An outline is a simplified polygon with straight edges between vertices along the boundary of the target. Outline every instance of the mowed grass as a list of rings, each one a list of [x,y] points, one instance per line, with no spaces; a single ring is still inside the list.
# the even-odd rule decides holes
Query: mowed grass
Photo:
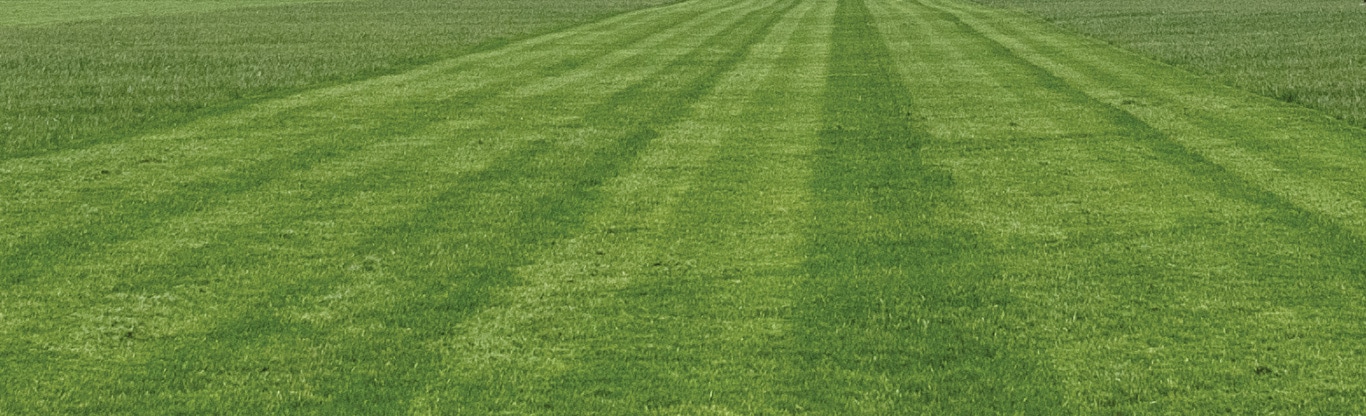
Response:
[[[665,4],[668,0],[599,0],[575,2],[540,0],[430,0],[302,2],[298,1],[94,1],[82,2],[17,2],[0,22],[0,116],[0,158],[17,157],[111,141],[237,107],[258,100],[330,84],[389,73],[515,39],[643,7]]]
[[[1366,413],[1366,326],[1365,187],[1366,132],[1312,110],[1248,93],[1055,28],[1028,16],[956,0],[696,0],[632,12],[385,75],[259,100],[116,140],[0,160],[0,378],[0,413],[640,414]]]
[[[5,2],[6,13],[0,16],[0,26],[29,25],[39,25],[79,20],[120,18],[118,17],[160,15],[259,6],[273,6],[286,4],[311,2],[311,0],[236,0],[228,1],[206,0],[9,0]]]
[[[1337,0],[1280,1],[1270,0],[1211,0],[1193,1],[1171,0],[1143,1],[1105,0],[978,0],[984,4],[1027,11],[1064,27],[1144,54],[1193,72],[1215,78],[1232,85],[1278,99],[1308,106],[1361,127],[1366,125],[1366,82],[1358,71],[1366,62],[1366,46],[1358,40],[1366,36],[1366,7],[1359,1]]]

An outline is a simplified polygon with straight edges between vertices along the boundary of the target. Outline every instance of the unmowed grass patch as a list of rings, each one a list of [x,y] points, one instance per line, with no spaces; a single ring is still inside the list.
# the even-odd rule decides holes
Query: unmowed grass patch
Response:
[[[261,98],[392,72],[498,44],[533,33],[541,33],[617,13],[672,2],[668,0],[598,0],[571,2],[544,0],[473,0],[469,1],[403,0],[314,3],[67,22],[36,26],[0,27],[0,86],[0,158],[15,157],[109,141],[227,109]],[[72,13],[85,16],[86,10],[73,8]],[[257,6],[260,2],[245,2],[243,6]]]
[[[1274,98],[1315,108],[1358,126],[1366,126],[1366,81],[1358,71],[1366,61],[1366,44],[1360,41],[1366,34],[1366,8],[1360,1],[1338,0],[1277,1],[1273,0],[1134,1],[1114,0],[976,0],[987,5],[1023,10],[1069,29],[1136,51],[1196,73],[1214,77],[1228,84]]]

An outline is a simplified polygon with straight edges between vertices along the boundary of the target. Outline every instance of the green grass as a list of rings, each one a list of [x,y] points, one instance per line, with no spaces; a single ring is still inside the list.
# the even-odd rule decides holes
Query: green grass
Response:
[[[922,90],[907,84],[895,57],[907,51],[893,51],[873,24],[875,17],[863,2],[843,1],[835,13],[819,156],[814,164],[813,198],[818,202],[805,270],[812,277],[801,291],[797,355],[807,384],[802,393],[822,405],[812,409],[823,414],[883,414],[910,411],[906,403],[916,403],[923,411],[938,414],[1000,413],[1024,410],[1042,414],[1058,404],[1056,393],[1046,386],[1056,383],[1016,343],[998,336],[1008,330],[1003,312],[1012,310],[1014,301],[987,251],[990,243],[980,239],[975,229],[956,222],[962,202],[954,192],[954,174],[926,159],[926,148],[934,139],[920,122]]]
[[[1352,414],[1366,412],[1366,306],[1366,222],[1365,131],[1310,109],[1261,97],[1050,26],[1027,15],[956,0],[694,0],[631,12],[375,76],[242,101],[110,139],[0,159],[0,380],[0,413],[609,414],[1031,414],[1232,413]]]
[[[0,73],[6,74],[0,81],[0,158],[19,157],[113,141],[245,105],[253,101],[397,71],[526,36],[646,6],[665,4],[668,0],[601,0],[578,2],[539,0],[431,0],[307,2],[222,1],[138,2],[85,2],[81,7],[65,6],[68,2],[19,2],[16,12],[0,23]],[[12,25],[16,23],[47,23],[60,19],[64,21],[43,25]]]
[[[1359,1],[1339,0],[1280,1],[1270,0],[1132,1],[1116,0],[977,0],[984,4],[1018,9],[1032,13],[1066,28],[1136,51],[1193,72],[1218,79],[1228,84],[1281,100],[1309,106],[1359,126],[1366,125],[1366,83],[1359,74],[1366,48],[1359,40],[1366,36],[1366,9]]]
[[[107,0],[6,0],[6,13],[0,17],[0,26],[31,25],[40,25],[80,20],[103,19],[136,16],[163,15],[249,7],[272,6],[295,3],[318,2],[314,0]]]

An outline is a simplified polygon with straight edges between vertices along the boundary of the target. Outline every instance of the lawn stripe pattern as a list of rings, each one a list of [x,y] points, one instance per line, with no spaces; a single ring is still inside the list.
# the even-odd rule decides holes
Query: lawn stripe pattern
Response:
[[[516,40],[639,8],[668,4],[673,0],[588,0],[569,3],[552,0],[464,0],[457,2],[421,0],[366,0],[293,3],[277,1],[272,7],[232,7],[252,5],[246,1],[180,2],[183,8],[217,9],[163,16],[139,16],[80,21],[44,26],[0,27],[0,70],[7,75],[0,79],[0,159],[23,157],[123,140],[199,119],[231,112],[265,100],[385,74],[396,73],[474,51],[492,49]],[[79,18],[79,9],[55,7]]]
[[[944,28],[978,37],[978,54],[960,43],[950,53],[965,59],[993,54],[1000,69],[978,70],[978,76],[961,77],[962,70],[924,64],[908,78],[909,89],[945,100],[925,109],[961,109],[943,114],[926,113],[928,129],[951,141],[939,147],[944,166],[952,166],[956,183],[975,209],[960,218],[1003,240],[1005,264],[1025,266],[1001,271],[1025,301],[1024,318],[1052,314],[1052,319],[1020,322],[1048,331],[1023,338],[1063,341],[1048,353],[1064,375],[1064,404],[1083,411],[1151,411],[1204,412],[1226,409],[1298,408],[1287,397],[1309,395],[1308,391],[1287,392],[1290,383],[1277,375],[1302,374],[1299,366],[1329,357],[1349,357],[1357,354],[1340,340],[1355,337],[1360,312],[1343,306],[1362,293],[1351,277],[1363,273],[1356,239],[1234,174],[1199,151],[1178,145],[1169,124],[1148,123],[1151,117],[1072,85],[1081,65],[1038,65],[1039,55],[1016,57],[1018,40],[979,26],[989,21],[958,13],[966,5],[934,2],[930,8],[902,3],[920,21],[945,21]],[[1185,95],[1224,91],[1175,71],[1149,68],[1186,85]],[[1335,384],[1357,375],[1340,368],[1292,382],[1301,386]],[[1140,59],[1074,38],[1068,52],[1090,57],[1112,54],[1130,60]],[[1200,381],[1212,378],[1234,380],[1243,393],[1225,396],[1204,391]],[[1320,391],[1316,405],[1329,409],[1352,409],[1334,393]],[[1307,319],[1321,325],[1313,340],[1296,335]],[[941,59],[917,59],[908,46],[904,66]],[[1268,113],[1283,105],[1243,105]],[[910,39],[952,39],[961,37],[927,34]],[[1274,353],[1270,351],[1335,351],[1325,354]],[[1244,93],[1226,93],[1247,101],[1265,102]],[[1224,139],[1240,140],[1239,135],[1218,132]],[[957,81],[952,85],[935,86],[944,79]],[[1003,96],[1025,96],[1018,100],[999,100]],[[1161,322],[1156,329],[1142,322]],[[1066,36],[1049,32],[1050,40]],[[1136,65],[1114,68],[1133,71]]]
[[[598,136],[611,133],[617,127],[609,125],[584,126],[571,120],[567,125],[563,116],[543,112],[545,120],[511,131],[477,128],[460,130],[454,137],[470,137],[473,143],[444,143],[449,126],[428,127],[428,132],[399,142],[374,145],[372,150],[387,149],[383,152],[354,152],[359,160],[344,162],[315,171],[304,172],[296,177],[278,181],[259,196],[250,193],[240,198],[241,202],[213,212],[207,217],[195,214],[176,221],[162,235],[144,242],[134,241],[133,250],[120,250],[109,257],[129,263],[126,270],[115,270],[104,276],[75,275],[88,290],[83,296],[52,296],[46,306],[60,309],[67,304],[92,311],[69,317],[82,320],[103,315],[102,309],[118,309],[98,299],[109,299],[107,291],[135,293],[171,289],[171,293],[182,295],[198,290],[221,290],[235,286],[256,287],[240,280],[244,277],[270,278],[281,275],[293,276],[301,281],[276,283],[256,282],[267,286],[283,284],[281,288],[310,288],[305,291],[322,291],[327,282],[357,271],[367,271],[373,267],[372,253],[357,254],[344,252],[337,253],[279,252],[287,249],[346,246],[345,241],[374,232],[354,227],[383,225],[387,216],[400,215],[405,211],[424,208],[407,206],[413,202],[434,198],[413,191],[426,189],[412,189],[402,184],[421,183],[422,179],[450,171],[447,181],[437,183],[461,185],[459,172],[490,161],[479,160],[481,153],[495,157],[517,142],[531,143],[554,160],[564,160],[558,163],[535,159],[532,155],[513,156],[509,163],[522,163],[504,167],[500,172],[505,175],[523,175],[522,171],[534,172],[538,169],[545,169],[542,174],[555,174],[564,163],[577,163],[586,153],[590,153],[607,138]],[[648,84],[646,74],[666,68],[669,61],[640,65],[631,61],[631,57],[648,52],[656,59],[672,48],[684,52],[696,49],[697,34],[701,32],[691,24],[660,32],[648,20],[644,22],[628,22],[633,27],[648,28],[650,33],[657,33],[651,39],[627,49],[632,52],[608,49],[618,55],[609,59],[614,65],[597,67],[598,72],[610,71],[625,85],[618,86],[596,83],[593,87],[601,94],[609,94],[633,83]],[[461,79],[447,79],[444,72],[423,72],[410,78],[383,80],[371,88],[347,87],[348,91],[323,91],[318,93],[320,102],[329,97],[360,95],[373,100],[375,92],[394,88],[396,84],[413,84],[393,94],[400,97],[409,91],[450,91],[446,83],[461,85]],[[309,301],[309,297],[295,290],[278,290],[263,300],[252,300],[262,294],[249,291],[240,292],[241,300],[262,306],[243,311],[258,319],[252,320],[230,319],[219,324],[228,327],[227,334],[194,334],[205,338],[222,339],[234,331],[272,333],[262,328],[279,328],[281,325],[265,325],[260,319],[273,319],[271,315],[259,316],[259,310],[279,308],[281,299],[302,298],[294,301]],[[486,213],[463,220],[475,226],[497,221],[513,226],[521,226],[515,217],[495,221],[508,211],[504,208],[491,208],[501,204],[532,207],[536,205],[526,201],[475,199],[490,206],[473,211]],[[719,29],[734,23],[740,12],[751,13],[758,9],[752,2],[741,8],[722,8],[719,12],[732,11],[727,15],[719,16],[711,10],[684,10],[677,13],[699,22],[705,22]],[[484,117],[495,119],[519,117],[532,109],[541,109],[551,101],[541,95],[524,97],[521,106],[510,106],[505,103],[491,103],[492,109]],[[529,90],[545,92],[558,92],[565,110],[585,107],[581,100],[592,100],[594,95],[575,89],[566,90],[563,86],[554,89],[530,85]],[[386,172],[384,168],[414,154],[422,154],[427,166],[409,166],[405,177]],[[185,233],[214,238],[211,245],[206,242],[183,242],[188,246],[180,250],[167,250],[166,240]],[[289,118],[278,115],[279,108],[313,108],[315,100],[299,100],[301,103],[277,103],[262,110],[271,119],[284,119],[288,123],[295,122]],[[545,152],[549,145],[537,135],[545,135],[557,127],[563,138],[579,136],[591,142],[578,143],[573,140],[553,145],[560,152]],[[487,257],[495,261],[516,261],[515,257],[503,258],[511,253],[492,247],[477,247],[466,255],[477,257]],[[396,111],[404,112],[417,110],[433,112],[438,120],[443,109],[440,104],[426,106],[422,101],[408,102],[400,101]],[[343,217],[366,217],[368,221],[352,225],[310,223],[313,218],[330,218],[331,214]],[[107,344],[117,340],[114,333],[90,334],[66,342],[85,344],[91,341]],[[604,43],[593,38],[599,33],[629,34],[586,27],[584,32],[590,38],[576,41],[584,45],[600,45]],[[299,265],[280,264],[269,259],[303,255],[313,260]],[[496,228],[475,234],[495,237],[492,242],[517,248],[517,241],[500,242],[496,239],[503,234]],[[279,136],[278,130],[268,130],[257,134],[263,146],[278,145],[265,139]],[[278,217],[263,216],[256,211],[279,204]],[[387,128],[364,129],[360,126],[349,125],[341,128],[361,128],[362,132],[355,135],[365,137],[366,132],[389,133]],[[337,114],[326,111],[312,111],[307,116],[331,120]],[[475,189],[477,195],[496,196],[505,189]],[[161,331],[175,333],[174,328],[141,328],[153,331],[145,336],[162,336]],[[327,123],[313,124],[301,122],[303,128],[326,129],[336,128]],[[28,314],[41,316],[42,310],[15,310],[13,316],[22,317]],[[504,61],[499,60],[506,51],[480,58],[492,60],[500,66]],[[43,326],[55,324],[51,322],[33,322],[36,326],[26,330],[40,333]],[[220,365],[226,360],[208,360],[216,356],[205,353],[205,363]],[[136,321],[144,311],[121,311],[134,316],[125,319]],[[34,299],[24,293],[10,291],[14,299]],[[460,240],[444,234],[433,234],[454,244]],[[442,215],[461,215],[469,212],[437,210]],[[93,266],[107,267],[103,258],[88,262]],[[471,195],[460,195],[458,187],[449,197],[463,199]],[[442,259],[452,265],[461,265],[460,258]],[[458,123],[478,123],[481,116],[476,116]],[[363,178],[377,183],[367,186],[355,182]],[[537,78],[537,84],[553,83],[558,80]],[[230,344],[222,348],[228,352],[243,346]],[[235,152],[248,153],[262,149],[239,148]],[[488,177],[499,182],[511,180],[496,175]],[[390,159],[371,160],[376,156],[390,154]],[[385,208],[400,210],[394,214],[385,215]],[[683,44],[671,45],[660,42],[669,39]],[[575,50],[597,54],[597,48]],[[335,195],[327,195],[327,183],[334,189]],[[191,285],[183,285],[189,276],[196,278]],[[398,117],[399,120],[426,119],[422,117]],[[297,202],[282,205],[281,197]],[[622,133],[640,139],[639,132]],[[147,253],[157,258],[147,259],[138,252]],[[350,171],[351,166],[358,163],[360,171]],[[171,283],[177,284],[173,289],[159,286]],[[525,163],[537,162],[535,168],[527,168]],[[123,300],[115,296],[113,304],[122,304]],[[408,94],[417,100],[424,98],[419,94]],[[463,163],[456,163],[462,158],[476,159]],[[317,236],[312,239],[300,240],[299,236]],[[567,38],[566,34],[555,34],[553,38]],[[246,123],[236,119],[228,119],[229,123]],[[429,227],[434,224],[415,223],[420,227]],[[200,131],[214,131],[210,127],[200,127]],[[56,244],[74,253],[80,251]],[[140,379],[132,388],[142,388]],[[538,39],[530,43],[541,44],[546,40]],[[257,262],[262,262],[268,267],[256,267]],[[610,113],[612,107],[604,107],[603,112]],[[206,322],[216,322],[210,317],[204,317]],[[122,146],[109,146],[123,152]],[[573,203],[574,197],[561,197]],[[629,75],[634,71],[642,71],[636,76]],[[325,137],[326,132],[312,132]],[[495,276],[488,276],[490,281],[496,281]],[[558,65],[552,58],[548,64]],[[129,275],[140,278],[130,281]],[[310,191],[318,189],[321,196]],[[680,37],[681,32],[691,36]],[[551,189],[558,186],[550,182]],[[574,178],[557,178],[568,181]],[[219,286],[208,289],[202,286]],[[202,189],[210,186],[196,185]],[[394,192],[384,193],[385,188]],[[115,349],[121,346],[113,342]],[[36,389],[42,383],[34,383]],[[114,221],[114,226],[123,226]],[[108,351],[93,351],[100,354]],[[584,184],[593,183],[585,179]],[[140,336],[135,333],[127,337]]]
[[[931,137],[917,122],[917,89],[907,86],[894,58],[901,51],[891,51],[869,7],[860,0],[841,1],[836,15],[819,156],[815,170],[815,222],[798,318],[803,391],[822,414],[921,412],[935,413],[1008,412],[1049,405],[1047,384],[1029,381],[1048,380],[1027,357],[1015,352],[1000,322],[1014,305],[999,278],[999,265],[994,264],[974,230],[953,221],[957,206],[953,176],[925,159],[923,152]],[[984,403],[1000,404],[1004,408],[983,407]],[[907,408],[910,402],[924,407]]]
[[[631,171],[606,185],[610,201],[587,229],[522,271],[527,283],[472,321],[464,333],[441,346],[452,360],[449,376],[463,381],[465,395],[446,393],[428,401],[434,406],[444,399],[453,410],[474,413],[503,411],[569,413],[600,411],[662,413],[692,413],[734,409],[761,412],[773,410],[744,405],[776,392],[762,382],[777,371],[765,337],[730,325],[753,325],[773,336],[782,336],[783,287],[770,285],[792,280],[785,263],[752,254],[754,239],[776,238],[792,248],[793,228],[765,228],[800,221],[795,205],[804,188],[800,163],[815,129],[808,118],[818,96],[820,75],[806,71],[794,74],[777,71],[785,63],[819,63],[824,46],[819,31],[831,8],[810,3],[788,12],[783,21],[770,20],[772,31],[754,31],[747,42],[727,47],[747,60],[716,68],[701,81],[715,84],[705,98],[690,106],[691,117],[661,132]],[[741,158],[725,149],[788,152],[788,158]],[[733,197],[741,191],[772,195],[775,205],[753,204]],[[766,179],[746,187],[738,170],[752,170]],[[759,217],[727,215],[731,210],[767,212]],[[741,320],[753,314],[771,317],[766,323]],[[666,322],[682,323],[679,330],[659,326]],[[773,248],[775,255],[793,256],[778,247]],[[724,141],[718,137],[743,137],[744,141]],[[774,274],[749,272],[760,267]],[[750,346],[730,344],[749,339]],[[756,356],[751,362],[735,355]]]
[[[358,149],[388,145],[383,139],[390,135],[401,138],[424,129],[440,131],[457,128],[478,133],[476,118],[452,121],[453,115],[441,114],[489,100],[495,92],[504,93],[519,82],[533,84],[522,89],[541,90],[540,94],[564,87],[548,74],[539,73],[489,85],[449,97],[422,97],[417,92],[436,90],[451,94],[452,89],[426,88],[444,86],[447,81],[461,89],[488,83],[488,73],[473,74],[469,79],[444,80],[437,78],[443,73],[413,74],[438,80],[443,84],[433,85],[429,82],[420,86],[410,78],[392,80],[364,88],[348,87],[346,92],[323,91],[314,99],[268,105],[246,121],[236,118],[226,118],[222,122],[193,126],[170,137],[152,137],[133,145],[117,145],[71,155],[33,160],[26,164],[12,163],[6,173],[20,182],[34,185],[10,188],[6,215],[12,218],[28,210],[45,213],[47,221],[18,222],[22,228],[14,229],[16,235],[23,234],[34,248],[26,249],[13,240],[8,247],[11,261],[20,262],[26,257],[61,257],[57,254],[27,255],[26,251],[41,249],[43,239],[32,237],[44,235],[59,239],[77,229],[87,233],[101,225],[118,227],[121,221],[97,217],[89,219],[104,223],[80,223],[81,218],[90,216],[78,213],[65,217],[52,215],[53,210],[68,206],[102,203],[111,206],[128,204],[119,198],[135,199],[175,198],[195,200],[175,192],[157,189],[168,185],[190,189],[219,187],[214,197],[227,199],[235,194],[221,190],[223,182],[244,182],[242,192],[253,191],[271,177],[252,173],[265,164],[280,170],[299,171],[300,179],[309,176],[311,164],[327,159],[353,155],[357,158],[370,158],[369,154]],[[107,159],[111,152],[116,159],[150,156],[143,160],[126,162],[114,168],[144,165],[186,165],[158,169],[142,168],[144,176],[128,178],[118,174],[113,187],[108,181],[87,185],[90,189],[63,189],[59,181],[72,179],[61,174],[62,170],[74,170],[95,160]],[[345,97],[365,96],[367,100],[376,100],[375,92],[396,89],[394,97],[408,96],[409,101],[378,100],[381,107],[394,107],[391,117],[399,121],[367,125],[375,109],[363,106],[360,99],[346,100],[336,108],[320,109],[318,103]],[[612,65],[658,70],[659,66],[639,66],[621,62],[648,49],[658,47],[659,42],[692,29],[692,24],[661,32],[647,24],[639,28],[657,35],[634,48],[635,52],[614,51],[617,56],[603,60]],[[222,144],[200,140],[182,145],[183,149],[161,150],[160,146],[225,130],[249,124],[266,132],[248,132],[259,141],[243,143],[244,139],[233,134],[223,134]],[[273,140],[291,132],[305,139],[313,135],[345,142],[346,152],[333,149],[318,150],[305,143],[287,147]],[[139,152],[192,153],[195,147],[219,145],[223,154],[208,162],[155,155],[140,155]],[[518,108],[506,108],[505,104],[494,103],[482,117],[516,116]],[[87,247],[70,247],[66,244],[51,244],[51,248],[74,252],[98,245],[98,241],[82,240]],[[225,181],[222,177],[225,169],[234,174],[251,175],[262,180]],[[428,120],[422,117],[397,117],[403,115],[431,116],[431,120],[405,127],[397,123],[411,119]],[[163,209],[153,211],[143,216],[175,216],[182,211]],[[224,166],[224,160],[240,161],[245,167]],[[503,54],[491,54],[487,59],[502,62]],[[697,16],[696,21],[705,21],[715,17],[708,14]],[[298,163],[280,163],[280,158],[298,159]],[[513,61],[510,65],[533,66],[521,61]],[[115,175],[122,172],[91,172],[102,175]],[[303,155],[289,154],[300,150],[313,153]],[[104,194],[94,193],[106,188],[115,188]],[[610,93],[611,87],[604,85],[600,91]],[[260,124],[280,126],[264,130]],[[11,264],[8,270],[24,270]],[[271,153],[285,153],[273,159]],[[602,67],[595,71],[619,69]],[[518,90],[510,95],[526,95]],[[525,99],[546,100],[537,96]],[[9,276],[20,277],[23,273],[14,273]],[[360,139],[368,142],[349,143]],[[61,193],[45,193],[50,189]],[[200,150],[196,156],[208,153]],[[597,54],[596,50],[582,52]]]
[[[383,76],[270,99],[132,138],[0,160],[0,356],[0,413],[806,414],[1115,413],[1360,413],[1366,356],[1355,341],[1366,335],[1366,275],[1362,132],[1316,113],[1240,92],[1015,14],[954,0],[696,0],[640,11]]]
[[[45,252],[55,247],[70,251],[89,251],[93,246],[118,241],[123,232],[103,230],[87,221],[102,221],[114,227],[127,227],[129,218],[166,215],[212,205],[214,199],[249,190],[287,170],[303,170],[316,161],[365,148],[366,142],[426,127],[434,121],[423,117],[428,111],[438,118],[442,107],[468,106],[491,98],[513,86],[552,75],[527,63],[539,59],[556,59],[566,53],[544,43],[570,35],[569,31],[532,41],[520,46],[428,67],[400,76],[324,90],[258,106],[230,116],[199,122],[175,132],[141,138],[126,145],[111,145],[49,157],[35,157],[8,164],[3,173],[26,186],[9,189],[0,212],[12,218],[25,212],[37,212],[42,221],[20,221],[8,236],[5,263],[11,271],[43,266],[22,259],[65,258],[61,253]],[[679,18],[679,14],[662,14],[650,19],[617,19],[632,31],[615,33],[628,28],[606,23],[584,28],[582,33],[608,32],[626,39],[656,33],[669,17]],[[148,200],[161,202],[140,206],[141,210],[118,212],[127,219],[89,215],[89,201],[126,205]],[[575,49],[580,54],[592,55],[613,52],[613,43],[594,34],[578,42],[604,44],[604,49]],[[245,126],[248,130],[237,134],[209,134]],[[413,82],[453,74],[435,84]],[[74,178],[59,173],[77,171],[89,176]],[[377,108],[393,112],[387,117],[377,117]],[[220,174],[222,169],[233,169],[234,177]],[[671,33],[685,33],[692,26],[683,26]],[[65,206],[70,212],[66,215],[53,215]],[[21,234],[29,243],[21,245],[15,241]],[[10,278],[22,278],[26,274],[19,270]],[[226,189],[228,184],[239,184],[239,190]],[[46,234],[60,240],[33,237]],[[275,125],[274,129],[261,129],[260,125]],[[558,63],[559,70],[572,69]],[[569,56],[565,61],[585,58]],[[68,181],[59,185],[49,181]],[[696,18],[705,21],[709,14]]]
[[[1366,236],[1366,220],[1359,201],[1366,197],[1366,190],[1341,184],[1362,181],[1353,164],[1366,156],[1365,132],[1342,123],[1327,122],[1321,113],[1256,97],[1177,71],[1135,55],[1103,47],[1095,42],[1061,38],[1057,34],[1040,33],[1040,24],[1023,17],[978,8],[960,12],[977,23],[974,27],[992,36],[1037,66],[1048,68],[1096,99],[1121,108],[1172,136],[1174,140],[1255,184],[1292,200],[1306,209],[1322,213]],[[993,19],[1012,23],[988,28],[981,19]]]

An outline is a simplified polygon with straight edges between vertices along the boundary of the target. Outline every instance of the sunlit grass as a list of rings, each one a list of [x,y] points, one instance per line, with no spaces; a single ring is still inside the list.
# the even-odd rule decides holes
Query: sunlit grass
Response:
[[[177,13],[125,16],[134,12],[113,6],[107,10],[116,18],[71,21],[39,26],[0,26],[0,152],[0,159],[110,141],[227,109],[255,100],[333,83],[387,73],[471,51],[475,48],[639,7],[667,3],[663,0],[611,0],[580,2],[540,0],[503,1],[499,0],[453,1],[429,0],[376,1],[372,0],[278,5],[264,8],[261,3],[212,2],[177,3]],[[83,18],[99,17],[86,7],[64,10]]]
[[[39,25],[79,20],[104,19],[127,17],[199,12],[248,7],[271,6],[294,3],[318,2],[318,0],[235,0],[227,1],[205,0],[8,0],[4,2],[5,13],[0,15],[0,26],[27,25]]]
[[[232,99],[153,124],[105,126],[109,139],[30,149],[0,160],[0,395],[0,413],[29,414],[1189,414],[1234,413],[1352,414],[1366,412],[1366,282],[1366,132],[1312,110],[1248,93],[1009,11],[958,0],[695,0],[653,7],[388,70]],[[206,27],[233,28],[229,17],[284,10],[387,11],[373,2],[205,12]],[[299,27],[369,46],[348,34],[397,17],[353,17]],[[304,57],[324,61],[353,56],[320,40]],[[156,16],[100,22],[156,33]],[[547,14],[492,10],[488,15],[560,20]],[[420,49],[441,36],[400,42]]]
[[[985,4],[1028,11],[1067,28],[1156,58],[1194,72],[1214,77],[1232,85],[1274,98],[1315,108],[1359,126],[1366,126],[1366,83],[1358,69],[1366,65],[1366,44],[1359,40],[1366,37],[1366,7],[1359,1],[1335,0],[1278,1],[1274,0],[1168,0],[1146,1],[1110,0],[978,0]]]

